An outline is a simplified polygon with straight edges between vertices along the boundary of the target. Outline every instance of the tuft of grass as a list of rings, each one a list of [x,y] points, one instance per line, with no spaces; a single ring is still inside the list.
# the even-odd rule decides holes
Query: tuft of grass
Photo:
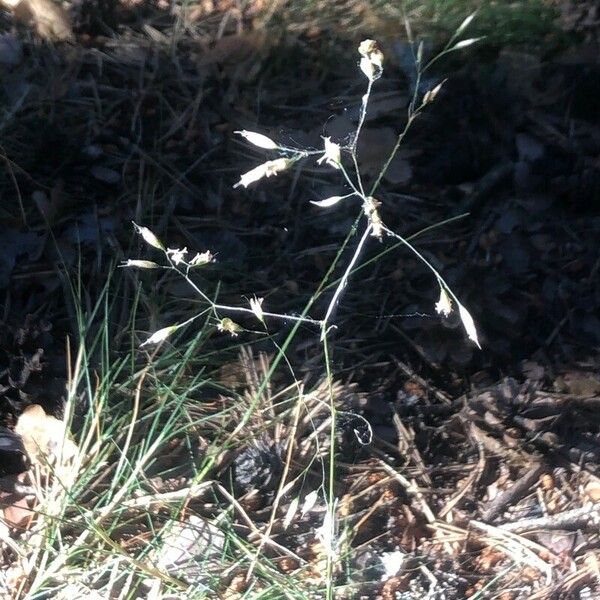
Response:
[[[0,580],[3,598],[195,598],[286,598],[302,600],[321,596],[323,577],[314,571],[314,564],[277,542],[271,531],[281,532],[281,519],[287,514],[290,496],[304,500],[308,490],[321,488],[329,449],[330,399],[343,410],[353,392],[349,387],[323,381],[309,389],[290,372],[292,384],[274,391],[270,360],[243,350],[237,370],[244,376],[235,389],[221,388],[208,374],[217,359],[208,344],[212,328],[201,326],[191,338],[176,338],[147,354],[134,345],[116,355],[113,347],[112,314],[120,297],[118,281],[109,281],[94,304],[85,303],[78,282],[71,285],[80,343],[69,349],[69,378],[64,416],[76,440],[77,454],[59,469],[56,463],[44,465],[46,476],[33,478],[34,498],[31,521],[12,534],[7,552],[7,566]],[[264,439],[271,442],[266,451],[280,447],[281,476],[273,491],[267,529],[255,524],[256,492],[237,489],[233,478],[235,458]],[[293,572],[282,573],[280,561],[286,558],[294,567]],[[130,332],[136,330],[136,304],[131,309]]]

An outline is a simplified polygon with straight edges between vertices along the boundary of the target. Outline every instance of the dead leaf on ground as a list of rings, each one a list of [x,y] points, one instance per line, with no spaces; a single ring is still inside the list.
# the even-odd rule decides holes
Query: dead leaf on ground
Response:
[[[274,45],[275,41],[265,31],[256,31],[252,32],[222,37],[217,40],[211,48],[204,51],[197,58],[197,63],[201,66],[218,64],[219,65],[235,65],[246,60],[251,57],[258,57],[263,56],[266,51]]]
[[[49,41],[72,41],[74,38],[73,30],[70,18],[66,11],[58,4],[50,0],[0,0],[1,5],[11,10],[14,18],[17,22],[34,28],[40,37]]]
[[[0,489],[0,514],[2,523],[8,527],[22,529],[26,528],[35,515],[35,511],[33,510],[34,498],[32,494],[27,494],[21,493],[25,487],[27,473],[21,473],[21,474],[3,478],[3,487],[7,488],[9,483],[13,487],[15,491],[11,493]]]
[[[578,396],[591,396],[600,393],[600,379],[595,373],[591,373],[575,371],[571,371],[557,377],[554,384],[556,390]]]
[[[44,465],[69,461],[77,455],[77,446],[69,438],[66,423],[46,413],[40,405],[34,404],[27,407],[19,417],[14,431],[21,436],[28,455],[33,464]]]

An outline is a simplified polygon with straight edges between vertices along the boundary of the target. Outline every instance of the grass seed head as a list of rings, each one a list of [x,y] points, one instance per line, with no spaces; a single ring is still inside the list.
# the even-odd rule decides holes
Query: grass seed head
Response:
[[[263,178],[273,176],[286,169],[293,161],[290,159],[281,158],[270,161],[268,161],[241,175],[240,181],[233,186],[235,188],[242,186],[246,188],[251,184]]]
[[[166,252],[172,262],[176,265],[178,265],[185,261],[185,255],[188,253],[187,248],[179,249],[175,249],[167,248]]]
[[[207,251],[203,253],[198,253],[193,257],[189,263],[190,267],[197,267],[202,266],[211,262],[214,260],[214,257],[210,251]]]
[[[435,309],[437,313],[447,317],[452,311],[452,303],[450,298],[443,286],[440,286],[440,296],[438,301],[435,305]]]
[[[145,341],[141,345],[141,347],[148,345],[160,343],[166,339],[176,331],[179,327],[179,325],[173,325],[161,329],[155,332]]]
[[[384,56],[376,41],[375,40],[367,39],[362,42],[359,46],[358,51],[361,56],[360,68],[370,81],[373,82],[381,77],[383,70],[383,62]]]
[[[269,150],[274,150],[280,147],[272,140],[266,136],[262,134],[245,130],[240,131],[235,131],[234,133],[238,134],[245,138],[248,142],[258,147]]]
[[[240,331],[242,331],[242,327],[236,323],[231,319],[226,317],[221,319],[217,326],[218,331],[228,333],[233,337],[237,337]]]
[[[324,143],[324,152],[322,156],[317,161],[318,164],[322,164],[324,162],[328,165],[340,170],[341,156],[341,151],[340,146],[336,143],[331,141],[331,137],[323,137]]]
[[[160,268],[158,264],[152,261],[135,259],[129,259],[123,262],[122,267],[129,267],[145,269],[153,269]]]
[[[464,327],[468,337],[476,344],[479,349],[481,349],[475,324],[473,318],[465,307],[459,304],[459,314]]]
[[[152,231],[146,227],[140,226],[133,222],[133,224],[136,230],[142,237],[146,243],[153,247],[164,251],[166,249],[162,243]]]
[[[255,297],[250,299],[249,304],[250,302],[250,307],[252,311],[259,320],[264,323],[264,315],[262,305],[264,299]]]

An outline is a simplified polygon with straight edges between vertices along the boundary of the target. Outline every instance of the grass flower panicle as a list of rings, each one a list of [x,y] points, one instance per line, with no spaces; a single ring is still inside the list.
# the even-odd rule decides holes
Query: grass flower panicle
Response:
[[[449,296],[445,290],[443,286],[440,286],[440,297],[438,301],[435,306],[435,309],[437,313],[447,317],[452,311],[452,305],[451,300]]]
[[[336,169],[341,169],[341,149],[338,143],[332,142],[330,137],[324,137],[324,152],[321,158],[317,160],[318,165],[324,162],[328,165]]]

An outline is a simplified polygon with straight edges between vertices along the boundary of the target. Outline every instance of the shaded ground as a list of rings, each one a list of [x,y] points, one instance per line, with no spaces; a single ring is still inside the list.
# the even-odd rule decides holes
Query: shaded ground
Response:
[[[340,597],[417,597],[435,589],[434,597],[583,598],[599,592],[597,518],[600,499],[600,378],[597,371],[600,342],[600,124],[598,51],[588,26],[580,43],[472,49],[439,63],[423,83],[423,91],[448,78],[437,100],[416,123],[386,177],[380,195],[385,223],[407,236],[426,230],[413,241],[469,307],[481,332],[483,352],[468,346],[458,322],[442,322],[432,309],[438,292],[427,270],[400,247],[369,263],[391,245],[370,245],[336,312],[335,377],[355,386],[346,407],[367,417],[375,432],[373,445],[362,447],[354,440],[350,421],[341,446],[340,509],[356,532],[348,572],[339,572]],[[128,339],[137,276],[114,270],[119,260],[140,255],[130,221],[146,225],[172,246],[214,252],[218,261],[203,272],[202,285],[227,303],[256,294],[274,311],[300,312],[326,272],[357,214],[358,206],[319,210],[308,203],[341,192],[328,174],[310,162],[250,190],[231,189],[240,174],[261,160],[232,134],[237,129],[258,130],[286,143],[320,147],[322,134],[341,139],[352,130],[364,85],[354,54],[361,32],[343,38],[321,28],[253,29],[258,16],[233,10],[174,15],[159,6],[79,15],[75,24],[78,44],[53,47],[9,33],[2,38],[0,228],[0,292],[4,308],[0,330],[0,409],[4,424],[10,426],[26,404],[37,402],[59,410],[65,378],[65,336],[78,337],[71,283],[80,281],[89,310],[110,275],[118,292],[110,323],[117,352]],[[414,75],[409,44],[388,31],[382,38],[386,60],[385,76],[376,86],[360,149],[363,169],[374,178],[403,124]],[[143,276],[142,304],[133,327],[140,341],[157,328],[185,319],[193,306],[179,281]],[[274,486],[271,439],[262,451],[239,451],[234,476],[244,492],[258,487],[268,500]],[[308,327],[286,353],[297,374],[315,382],[323,377],[321,345]],[[322,559],[306,540],[315,523],[308,518],[292,532],[274,529],[279,541],[318,570]],[[385,578],[379,557],[399,549],[407,555],[398,573]],[[244,341],[255,341],[255,351],[273,352],[272,341],[246,333]],[[228,338],[214,336],[210,349],[229,347]],[[264,526],[269,516],[259,505],[253,519]],[[323,313],[330,298],[323,298],[312,311]],[[295,571],[300,565],[282,561],[281,571]],[[273,336],[279,344],[287,330]]]

